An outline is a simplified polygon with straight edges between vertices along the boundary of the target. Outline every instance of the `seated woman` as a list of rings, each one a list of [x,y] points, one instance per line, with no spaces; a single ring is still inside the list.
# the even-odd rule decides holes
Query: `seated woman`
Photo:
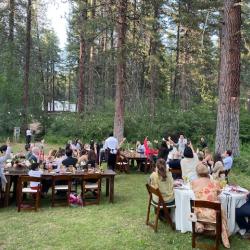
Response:
[[[192,183],[192,188],[194,192],[196,200],[202,200],[214,202],[219,202],[218,197],[218,196],[220,192],[220,186],[218,182],[212,181],[210,180],[208,172],[208,168],[203,163],[199,163],[196,168],[198,179],[194,180]],[[199,220],[210,221],[212,222],[216,220],[216,213],[214,210],[205,208],[196,208],[195,211],[196,215]],[[223,244],[226,248],[230,248],[230,245],[228,237],[228,230],[226,217],[222,209],[222,236],[221,234]],[[205,230],[211,230],[215,229],[214,224],[196,222],[196,229],[199,233]]]
[[[159,188],[160,191],[165,202],[167,206],[174,205],[175,202],[174,199],[173,181],[172,174],[166,169],[166,163],[164,159],[161,158],[157,160],[156,165],[156,171],[151,174],[150,179],[150,185],[156,189]],[[153,202],[158,203],[158,197],[156,197],[153,193]]]
[[[212,154],[208,148],[205,148],[204,151],[204,160],[203,160],[210,169],[210,173],[211,171],[212,167],[214,163],[213,159],[213,155]]]
[[[222,162],[221,161],[217,161],[214,166],[212,172],[212,179],[216,181],[224,181],[225,179],[225,174],[221,172],[225,171],[224,170],[224,167]]]
[[[84,149],[82,149],[80,153],[80,157],[78,159],[78,163],[81,164],[86,165],[88,160],[88,152]]]
[[[91,165],[91,166],[93,169],[96,165],[96,157],[97,159],[95,151],[92,149],[90,149],[88,153],[88,158],[87,165]]]
[[[45,160],[52,161],[53,161],[57,153],[57,150],[55,149],[51,149],[48,154],[45,158],[47,159]]]
[[[197,178],[196,167],[198,165],[199,161],[197,154],[195,153],[194,152],[191,142],[190,145],[185,147],[184,152],[184,158],[181,160],[180,165],[181,163],[182,177],[184,179],[186,179],[191,181]]]

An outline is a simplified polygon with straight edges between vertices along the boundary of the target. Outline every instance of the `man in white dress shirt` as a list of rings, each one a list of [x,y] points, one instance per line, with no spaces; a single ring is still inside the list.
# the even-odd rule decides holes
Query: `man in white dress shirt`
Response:
[[[118,141],[113,135],[113,133],[110,133],[109,137],[105,140],[104,147],[103,147],[108,153],[108,160],[107,162],[108,168],[113,170],[115,169],[116,157],[117,152],[119,144],[118,145]]]

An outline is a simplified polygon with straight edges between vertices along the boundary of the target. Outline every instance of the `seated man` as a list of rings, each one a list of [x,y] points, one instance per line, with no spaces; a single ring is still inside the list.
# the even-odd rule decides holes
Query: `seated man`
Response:
[[[32,150],[32,152],[29,156],[28,160],[32,163],[40,163],[40,161],[39,157],[40,151],[38,147],[33,147]]]
[[[223,157],[224,170],[230,170],[232,167],[233,163],[232,152],[231,150],[227,150],[227,152],[226,150],[223,156],[224,158]]]
[[[26,144],[25,147],[26,152],[25,157],[27,160],[32,156],[32,150],[30,144]]]
[[[250,193],[248,193],[247,198],[247,202],[240,207],[241,208],[236,208],[236,221],[240,229],[240,234],[241,234],[243,238],[250,239]],[[248,221],[245,219],[248,218]]]
[[[71,148],[67,148],[66,150],[66,154],[67,158],[62,161],[62,164],[66,167],[71,166],[69,165],[73,165],[75,167],[76,164],[78,160],[76,158],[72,157],[73,152]]]

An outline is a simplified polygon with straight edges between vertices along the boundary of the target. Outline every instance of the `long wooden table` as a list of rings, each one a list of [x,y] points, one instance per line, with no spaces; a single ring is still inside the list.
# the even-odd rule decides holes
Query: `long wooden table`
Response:
[[[114,178],[116,174],[113,170],[106,170],[100,174],[102,179],[106,179],[106,196],[109,196],[109,202],[113,203],[114,201]],[[29,174],[28,173],[24,171],[20,172],[16,171],[17,172],[5,173],[5,176],[7,180],[5,195],[4,203],[4,207],[7,207],[9,204],[10,195],[11,183],[11,178],[13,177],[17,177],[25,175]],[[44,172],[41,177],[43,179],[50,179],[55,175],[65,175],[70,176],[73,178],[80,178],[84,175],[87,175],[92,173],[81,171],[77,171],[74,173],[62,173],[64,174],[58,173],[54,173]]]
[[[146,161],[147,159],[146,155],[138,153],[135,151],[130,151],[126,150],[124,151],[120,151],[121,156],[125,157],[128,161],[130,166],[133,168],[134,167],[134,163],[135,159],[137,161]]]

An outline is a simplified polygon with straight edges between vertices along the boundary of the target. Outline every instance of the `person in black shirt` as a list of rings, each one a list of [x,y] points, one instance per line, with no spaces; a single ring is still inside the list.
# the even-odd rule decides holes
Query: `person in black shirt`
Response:
[[[169,152],[173,149],[171,145],[169,148],[166,141],[162,141],[161,146],[158,153],[158,159],[161,158],[162,158],[166,161],[167,161]]]
[[[178,151],[173,154],[173,159],[168,162],[169,168],[174,169],[181,169],[180,161],[181,161],[180,153]],[[177,174],[172,174],[174,180],[175,179],[181,179],[182,177],[181,175]]]
[[[240,229],[241,230],[245,230],[245,235],[244,233],[243,238],[248,239],[250,239],[250,191],[247,196],[247,202],[240,207],[241,208],[236,208],[236,221]],[[248,219],[248,220],[246,219],[247,217]]]
[[[66,150],[66,154],[67,158],[66,159],[62,161],[62,163],[65,167],[69,167],[71,165],[75,167],[76,164],[78,160],[76,158],[72,157],[73,152],[72,149],[68,148]]]
[[[201,136],[200,140],[200,144],[199,145],[201,148],[201,150],[205,150],[203,149],[207,148],[207,144],[203,136],[202,138]]]

